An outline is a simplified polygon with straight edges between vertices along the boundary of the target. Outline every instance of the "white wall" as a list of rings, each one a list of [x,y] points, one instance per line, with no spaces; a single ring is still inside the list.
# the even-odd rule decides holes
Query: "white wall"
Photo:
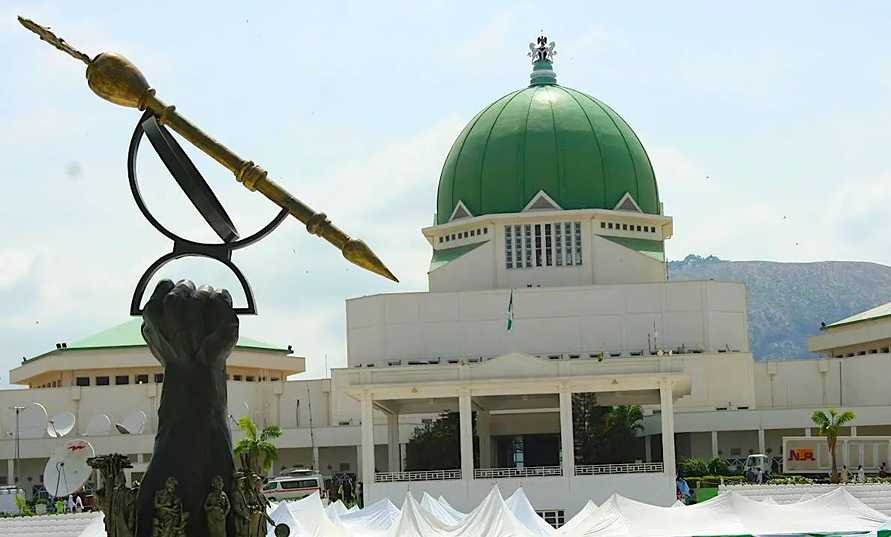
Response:
[[[373,362],[385,365],[388,360],[491,356],[517,351],[535,354],[617,352],[629,353],[648,351],[648,338],[658,331],[658,343],[662,348],[673,349],[682,345],[707,351],[730,349],[748,352],[745,288],[740,284],[708,281],[515,289],[513,302],[514,324],[512,331],[505,330],[510,290],[500,290],[440,293],[405,293],[368,296],[347,300],[348,362],[350,366]]]
[[[667,280],[667,267],[664,262],[617,244],[609,240],[595,235],[591,242],[593,273],[593,283],[600,284],[632,283],[647,282],[658,282]]]
[[[757,407],[762,408],[799,408],[806,407],[891,405],[891,392],[888,388],[888,380],[891,376],[891,354],[885,353],[843,358],[827,358],[773,362],[757,362],[754,369]]]

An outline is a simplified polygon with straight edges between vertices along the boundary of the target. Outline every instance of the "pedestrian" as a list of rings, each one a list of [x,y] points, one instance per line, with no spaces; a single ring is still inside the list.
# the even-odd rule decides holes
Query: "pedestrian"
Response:
[[[862,465],[858,465],[857,476],[857,482],[861,483],[865,483],[866,481],[865,472]]]
[[[840,482],[844,484],[848,482],[849,477],[849,473],[846,465],[843,465],[843,466],[840,477]]]
[[[878,474],[880,478],[884,478],[888,475],[887,471],[886,462],[882,462],[879,469],[879,473]]]
[[[76,513],[80,513],[84,511],[84,506],[82,498],[80,494],[78,494],[75,498],[75,511]]]
[[[66,501],[66,512],[69,513],[74,513],[75,511],[75,502],[73,496],[74,495],[69,494]]]

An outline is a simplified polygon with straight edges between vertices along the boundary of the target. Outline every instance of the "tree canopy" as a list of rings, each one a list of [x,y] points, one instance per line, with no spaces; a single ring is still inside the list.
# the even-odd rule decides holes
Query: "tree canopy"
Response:
[[[280,428],[274,425],[258,430],[256,423],[247,415],[238,420],[238,428],[245,436],[235,445],[234,452],[240,459],[247,461],[253,471],[261,475],[270,469],[278,456],[278,450],[272,440],[280,437],[282,433]]]

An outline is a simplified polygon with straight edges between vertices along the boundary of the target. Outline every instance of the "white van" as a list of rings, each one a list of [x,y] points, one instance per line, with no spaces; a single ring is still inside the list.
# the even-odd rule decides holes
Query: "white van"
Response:
[[[283,474],[271,479],[263,486],[262,491],[265,497],[270,501],[297,500],[318,492],[322,498],[323,504],[327,503],[327,494],[324,488],[324,481],[321,475],[310,470],[296,470]]]

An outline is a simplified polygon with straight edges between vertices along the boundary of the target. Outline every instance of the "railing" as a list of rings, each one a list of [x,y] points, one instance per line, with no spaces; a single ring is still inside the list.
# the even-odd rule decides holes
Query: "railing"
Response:
[[[379,472],[375,474],[375,482],[380,483],[392,482],[423,481],[456,480],[462,478],[462,473],[460,469],[454,469],[452,470],[409,471],[407,472]]]
[[[648,463],[635,463],[615,464],[593,465],[577,465],[575,468],[575,475],[579,476],[584,475],[603,475],[614,474],[637,473],[656,473],[664,471],[664,466],[662,462],[652,462]]]
[[[498,468],[474,469],[474,478],[479,479],[519,478],[562,476],[562,468],[559,466],[543,466],[539,467],[507,468]]]

